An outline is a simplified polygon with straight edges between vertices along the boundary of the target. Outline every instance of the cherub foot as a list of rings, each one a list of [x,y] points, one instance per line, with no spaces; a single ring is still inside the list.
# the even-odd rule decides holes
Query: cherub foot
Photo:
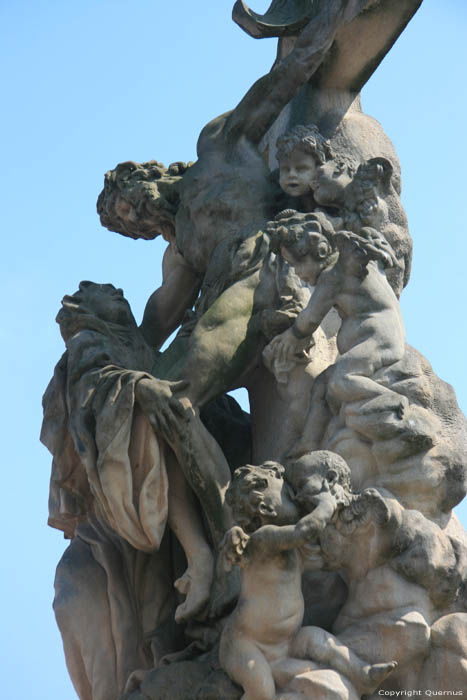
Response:
[[[358,686],[359,689],[362,694],[367,695],[371,693],[379,687],[383,682],[394,670],[398,666],[397,662],[393,661],[388,663],[382,663],[364,666],[361,671]]]
[[[197,557],[196,563],[191,564],[183,575],[175,581],[174,586],[181,594],[186,596],[185,601],[176,608],[175,615],[175,619],[178,624],[185,623],[189,620],[197,616],[206,608],[209,601],[213,575],[213,566],[214,562],[213,557],[210,552]]]

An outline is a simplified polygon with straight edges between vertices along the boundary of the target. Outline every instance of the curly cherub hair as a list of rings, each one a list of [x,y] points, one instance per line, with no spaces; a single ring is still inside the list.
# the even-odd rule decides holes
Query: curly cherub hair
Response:
[[[367,266],[370,261],[374,261],[381,262],[384,268],[394,267],[398,265],[398,261],[392,248],[384,236],[375,229],[368,227],[364,227],[357,233],[346,231],[339,231],[336,235],[336,244],[338,249],[342,248],[342,244],[350,244],[355,255],[360,259],[361,265],[361,274],[364,278],[368,273]]]
[[[298,258],[310,255],[316,259],[323,260],[334,252],[335,247],[334,240],[335,232],[331,221],[327,215],[322,212],[306,213],[300,213],[291,209],[286,209],[279,213],[272,221],[268,222],[266,230],[271,240],[271,250],[278,254],[283,246],[288,249]]]
[[[289,156],[294,151],[298,149],[308,154],[313,156],[317,164],[323,164],[334,156],[334,153],[329,142],[321,133],[315,124],[298,125],[277,140],[277,158],[279,162]]]
[[[307,453],[289,462],[287,466],[287,474],[294,483],[310,475],[318,473],[330,483],[339,483],[341,486],[350,491],[351,487],[351,472],[347,463],[341,456],[334,452],[326,450],[316,450]]]
[[[246,529],[252,531],[258,528],[261,524],[259,507],[263,502],[263,493],[269,484],[268,479],[282,479],[286,469],[280,464],[273,461],[267,461],[260,466],[246,465],[237,469],[234,474],[225,496],[227,504],[232,508],[234,518],[237,523]]]
[[[190,165],[180,162],[174,163],[167,168],[157,160],[139,164],[132,161],[127,161],[116,166],[116,168],[107,172],[104,179],[104,187],[97,200],[97,209],[102,225],[110,230],[135,239],[139,238],[152,239],[159,235],[169,238],[175,234],[175,216],[180,202],[179,187],[183,174]]]

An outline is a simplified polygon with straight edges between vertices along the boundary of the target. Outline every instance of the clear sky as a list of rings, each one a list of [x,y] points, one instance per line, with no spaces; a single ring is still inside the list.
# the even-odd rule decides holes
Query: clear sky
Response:
[[[66,673],[60,641],[51,609],[54,569],[66,544],[58,532],[46,527],[50,454],[37,442],[41,420],[41,397],[64,347],[54,320],[62,295],[74,292],[81,278],[122,286],[138,319],[147,299],[160,282],[161,243],[130,240],[101,228],[94,207],[106,170],[125,160],[194,160],[198,132],[211,118],[233,107],[254,81],[268,70],[275,56],[274,40],[255,41],[239,30],[229,19],[233,0],[78,0],[0,0],[1,132],[2,254],[2,358],[4,391],[2,405],[3,504],[2,513],[3,552],[1,577],[2,631],[0,649],[4,669],[0,697],[34,700],[71,700],[76,697]],[[403,197],[415,246],[412,279],[401,300],[409,341],[429,359],[438,375],[455,386],[461,408],[467,412],[466,332],[465,137],[467,42],[467,6],[464,0],[425,0],[422,8],[363,91],[363,108],[382,123],[399,153],[403,171]],[[253,9],[261,13],[270,4],[268,0],[252,0]],[[466,526],[467,507],[457,509]]]

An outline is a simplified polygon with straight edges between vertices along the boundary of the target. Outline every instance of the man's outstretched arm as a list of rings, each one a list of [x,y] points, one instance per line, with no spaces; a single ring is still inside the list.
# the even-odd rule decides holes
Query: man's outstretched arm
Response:
[[[146,305],[140,329],[147,343],[158,350],[172,332],[180,325],[186,310],[192,307],[198,295],[200,287],[200,280],[194,271],[188,266],[179,252],[175,249],[174,244],[169,244],[164,254],[163,263],[163,279],[162,284],[150,297]]]
[[[226,134],[229,140],[235,141],[243,136],[254,143],[258,144],[282,110],[312,76],[320,66],[334,39],[343,19],[348,0],[329,0],[319,14],[307,25],[298,38],[293,51],[276,67],[268,74],[255,83],[229,117],[226,126]]]

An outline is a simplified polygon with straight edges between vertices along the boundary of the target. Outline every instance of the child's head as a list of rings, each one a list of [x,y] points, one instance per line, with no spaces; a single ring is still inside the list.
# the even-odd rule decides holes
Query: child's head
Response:
[[[252,532],[264,524],[272,522],[279,524],[294,523],[298,518],[298,512],[294,504],[290,487],[283,479],[284,467],[276,462],[269,461],[259,466],[248,465],[241,467],[235,471],[230,485],[226,493],[226,502],[231,506],[235,522],[248,532]]]
[[[295,490],[297,502],[306,506],[309,500],[323,491],[334,491],[338,490],[350,493],[351,489],[351,473],[349,467],[344,459],[336,453],[325,450],[317,450],[306,454],[299,458],[288,463],[287,468],[287,475]],[[341,489],[335,489],[340,485]]]
[[[334,151],[329,142],[320,132],[316,125],[312,124],[307,126],[297,126],[277,141],[277,155],[280,171],[279,183],[281,187],[287,194],[297,197],[312,193],[315,203],[326,206],[342,204],[343,196],[346,188],[351,181],[355,170],[355,165],[347,154],[338,154]]]
[[[329,218],[323,212],[309,213],[299,213],[293,210],[285,210],[277,215],[273,221],[268,223],[266,230],[271,237],[271,247],[274,252],[279,253],[294,267],[299,277],[310,284],[315,285],[320,272],[329,265],[335,252],[334,239],[335,234],[333,226]]]
[[[277,141],[277,154],[280,170],[280,186],[288,194],[292,196],[302,196],[314,190],[319,166],[320,168],[332,154],[328,141],[321,134],[315,124],[307,126],[297,126]]]

